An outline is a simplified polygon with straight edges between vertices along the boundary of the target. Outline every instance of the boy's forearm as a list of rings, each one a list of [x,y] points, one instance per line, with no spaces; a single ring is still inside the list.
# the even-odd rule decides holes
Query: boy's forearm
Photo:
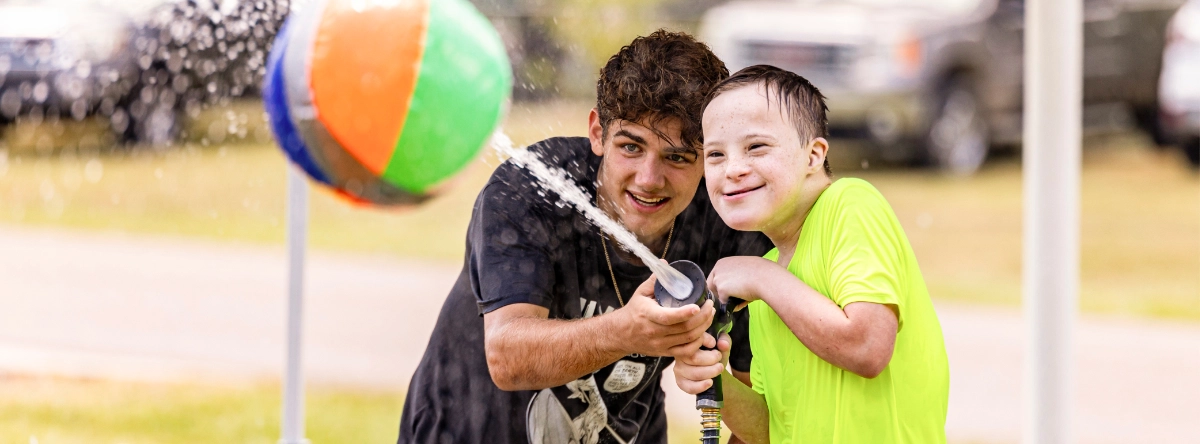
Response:
[[[487,344],[487,361],[494,381],[502,390],[535,390],[562,385],[614,362],[627,354],[609,341],[612,335],[608,333],[602,316],[588,319],[574,320],[556,320],[534,317],[513,319],[489,333]]]
[[[838,367],[865,377],[874,377],[890,359],[895,332],[894,328],[889,336],[880,332],[879,327],[870,325],[869,319],[853,319],[840,307],[829,298],[813,289],[784,269],[781,273],[773,273],[759,280],[759,297],[773,309],[798,339],[817,356]]]
[[[747,443],[770,443],[769,432],[769,414],[764,397],[727,372],[723,372],[722,377],[722,383],[724,402],[724,406],[722,410],[722,419],[731,432]]]

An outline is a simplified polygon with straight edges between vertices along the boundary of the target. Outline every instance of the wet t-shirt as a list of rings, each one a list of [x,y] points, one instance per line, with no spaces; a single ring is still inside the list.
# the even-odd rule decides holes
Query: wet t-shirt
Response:
[[[482,315],[513,303],[535,304],[547,308],[551,319],[578,319],[604,315],[618,309],[651,274],[648,268],[623,261],[610,242],[607,246],[612,268],[610,275],[600,231],[569,205],[559,203],[557,195],[539,188],[531,174],[507,161],[496,170],[476,201],[468,232],[463,270],[445,302],[420,365],[413,376],[403,410],[399,443],[658,443],[666,441],[666,421],[660,377],[672,358],[629,355],[563,386],[531,391],[503,391],[494,385],[486,364]],[[769,239],[759,233],[737,232],[725,225],[711,206],[702,182],[690,206],[678,216],[666,258],[670,262],[685,259],[698,263],[707,275],[718,258],[735,255],[760,256],[772,248]],[[594,202],[595,182],[601,158],[592,153],[587,138],[551,138],[530,147],[545,163],[565,170]],[[736,370],[749,371],[748,347],[735,347],[731,360]],[[614,275],[624,300],[619,300],[613,285]]]

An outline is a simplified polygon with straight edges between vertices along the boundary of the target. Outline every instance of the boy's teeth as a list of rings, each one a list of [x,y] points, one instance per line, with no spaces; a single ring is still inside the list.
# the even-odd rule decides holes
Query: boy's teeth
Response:
[[[657,198],[649,199],[641,198],[635,195],[632,196],[637,200],[637,201],[648,204],[656,204],[665,199],[663,198]]]

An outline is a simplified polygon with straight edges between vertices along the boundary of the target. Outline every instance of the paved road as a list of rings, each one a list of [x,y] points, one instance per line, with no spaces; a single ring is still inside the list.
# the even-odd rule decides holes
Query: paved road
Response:
[[[224,245],[185,240],[0,227],[0,372],[149,380],[268,380],[278,378],[283,360],[285,258],[282,248]],[[443,299],[459,270],[456,265],[355,255],[310,254],[306,286],[306,377],[314,383],[396,389],[405,387],[420,357]],[[1200,324],[1083,316],[1077,329],[1075,431],[1081,443],[1175,442],[1200,444]],[[1019,439],[1023,324],[1018,310],[938,303],[953,374],[947,432],[954,442],[1014,442]],[[673,419],[693,422],[692,402],[667,382]]]

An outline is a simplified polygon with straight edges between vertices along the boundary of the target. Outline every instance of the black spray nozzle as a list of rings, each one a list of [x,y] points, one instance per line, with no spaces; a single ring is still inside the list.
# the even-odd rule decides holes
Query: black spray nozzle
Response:
[[[730,297],[728,304],[722,304],[707,288],[705,274],[697,264],[687,260],[679,260],[669,265],[684,274],[692,284],[692,292],[687,297],[680,299],[670,294],[659,282],[654,283],[654,296],[661,306],[673,308],[682,307],[690,304],[703,305],[706,300],[713,300],[716,312],[714,318],[713,325],[721,328],[714,330],[710,328],[709,332],[714,334],[714,338],[719,337],[719,333],[727,333],[731,325],[731,317],[732,309],[742,302],[740,299]]]
[[[713,300],[715,309],[714,319],[707,332],[715,338],[719,338],[722,333],[728,333],[732,326],[732,309],[743,301],[736,298],[729,298],[728,303],[722,304],[707,288],[703,271],[697,264],[686,260],[679,260],[669,265],[684,274],[693,284],[693,291],[687,298],[678,299],[673,296],[660,284],[656,282],[655,287],[655,297],[660,304],[665,307],[680,307],[690,304],[702,305],[706,300]],[[720,376],[713,379],[713,385],[708,389],[697,395],[697,408],[721,408],[723,404],[723,399]]]

